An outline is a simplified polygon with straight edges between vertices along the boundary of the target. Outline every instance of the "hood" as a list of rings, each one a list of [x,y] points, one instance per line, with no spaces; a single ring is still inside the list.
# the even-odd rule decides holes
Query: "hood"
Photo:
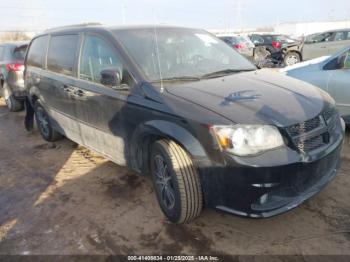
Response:
[[[331,98],[323,91],[309,84],[283,75],[277,72],[263,69],[251,72],[239,73],[223,77],[175,85],[176,84],[169,84],[165,86],[167,92],[181,98],[201,106],[218,114],[236,123],[245,124],[270,124],[282,127],[308,120],[318,115],[328,103],[332,103]]]

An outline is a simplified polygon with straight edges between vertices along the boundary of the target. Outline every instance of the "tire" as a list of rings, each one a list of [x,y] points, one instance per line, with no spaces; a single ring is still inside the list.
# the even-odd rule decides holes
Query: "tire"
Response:
[[[284,57],[284,65],[286,66],[290,66],[300,62],[301,60],[300,54],[299,54],[295,52],[291,52],[287,53]]]
[[[151,171],[158,202],[164,214],[171,222],[179,224],[191,222],[190,221],[200,215],[203,205],[203,198],[201,186],[198,174],[189,155],[183,148],[173,141],[164,139],[154,143],[151,155]]]
[[[4,83],[3,88],[3,97],[4,97],[7,108],[12,112],[16,112],[20,111],[24,109],[24,105],[23,101],[20,101],[16,99],[12,93],[12,92],[9,87],[6,83]]]
[[[50,118],[44,109],[40,104],[39,102],[36,102],[34,108],[35,116],[37,125],[41,135],[43,139],[49,142],[54,142],[62,138],[63,136],[54,129],[51,122]]]

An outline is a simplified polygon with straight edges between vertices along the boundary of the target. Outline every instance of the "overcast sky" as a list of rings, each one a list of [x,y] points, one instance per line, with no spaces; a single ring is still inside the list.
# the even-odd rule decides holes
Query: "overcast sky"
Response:
[[[100,22],[107,25],[154,23],[162,23],[211,29],[224,28],[261,27],[275,25],[279,23],[295,21],[317,21],[350,19],[350,0],[240,0],[217,0],[213,1],[205,0],[98,0],[94,1],[80,0],[0,0],[0,31],[18,29],[25,29],[29,31],[41,30],[48,27],[87,22]]]

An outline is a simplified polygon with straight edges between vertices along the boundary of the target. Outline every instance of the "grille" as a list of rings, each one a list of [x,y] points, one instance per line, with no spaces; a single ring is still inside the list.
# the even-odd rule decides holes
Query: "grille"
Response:
[[[334,108],[326,110],[320,115],[307,121],[290,126],[286,128],[287,133],[289,134],[294,144],[300,151],[304,153],[308,153],[322,147],[326,146],[329,142],[332,135],[335,131],[336,125],[332,119],[334,119],[335,112]]]
[[[324,135],[318,135],[320,136],[313,137],[309,139],[305,140],[300,140],[296,141],[298,147],[300,151],[307,153],[323,146],[327,144],[328,143],[325,143]]]
[[[298,136],[311,131],[321,126],[322,123],[321,120],[320,116],[318,116],[310,120],[294,125],[287,127],[287,132],[293,137]]]
[[[333,116],[334,116],[335,112],[334,108],[330,108],[326,110],[325,110],[323,114],[324,119],[328,122]]]

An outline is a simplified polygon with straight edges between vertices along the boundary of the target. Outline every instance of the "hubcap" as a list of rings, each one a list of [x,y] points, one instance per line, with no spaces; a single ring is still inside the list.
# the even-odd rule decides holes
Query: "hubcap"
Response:
[[[170,210],[174,208],[175,204],[175,192],[171,176],[168,171],[168,166],[163,157],[159,155],[158,155],[154,157],[155,166],[155,170],[156,186],[158,191],[160,195],[161,200],[165,207]]]
[[[41,131],[44,135],[46,138],[49,134],[49,124],[48,119],[45,113],[42,108],[39,107],[37,110],[37,116],[39,127]]]
[[[298,63],[298,59],[294,54],[293,56],[289,56],[286,60],[286,64],[289,65],[293,65],[297,63]]]

